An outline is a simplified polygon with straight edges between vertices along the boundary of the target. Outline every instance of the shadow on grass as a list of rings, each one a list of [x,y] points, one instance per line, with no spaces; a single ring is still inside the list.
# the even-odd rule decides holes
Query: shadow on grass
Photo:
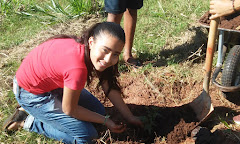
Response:
[[[186,61],[188,58],[190,56],[195,52],[201,47],[202,50],[201,55],[203,55],[206,51],[207,40],[207,36],[203,31],[201,27],[191,27],[193,28],[189,28],[188,30],[195,33],[195,34],[191,39],[180,45],[178,45],[173,48],[162,50],[161,50],[159,54],[155,54],[155,55],[149,53],[145,53],[139,54],[140,59],[143,61],[152,60],[157,57],[159,57],[160,58],[156,60],[158,61],[154,61],[153,64],[156,67],[165,66],[169,64],[169,63],[173,64],[174,63],[178,63]],[[206,57],[201,57],[201,59],[197,59],[196,61],[193,62],[201,62],[200,60]]]

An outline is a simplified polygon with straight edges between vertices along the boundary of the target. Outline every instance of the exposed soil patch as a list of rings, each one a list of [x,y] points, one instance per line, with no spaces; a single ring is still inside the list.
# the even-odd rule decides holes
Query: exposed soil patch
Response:
[[[222,98],[221,93],[219,93],[217,89],[213,88],[210,89],[212,100],[215,107],[215,110],[209,119],[201,124],[202,128],[195,136],[191,136],[191,133],[198,123],[195,114],[187,103],[192,100],[202,92],[202,83],[175,82],[173,84],[162,79],[152,79],[151,83],[157,84],[161,82],[165,84],[158,87],[165,99],[159,98],[158,93],[147,84],[143,74],[137,74],[137,76],[132,76],[126,73],[127,74],[121,74],[120,82],[123,86],[124,99],[133,113],[141,118],[145,125],[144,129],[139,129],[127,124],[118,111],[107,101],[105,103],[106,109],[108,113],[114,121],[119,122],[126,123],[128,127],[126,131],[120,134],[111,133],[110,139],[118,143],[166,143],[171,144],[195,142],[201,144],[204,142],[207,144],[225,144],[226,142],[231,142],[231,144],[236,144],[240,142],[237,139],[229,138],[225,130],[213,130],[214,127],[220,123],[219,117],[226,117],[226,113],[228,113],[227,119],[231,119],[233,115],[238,113],[232,109],[239,107]],[[104,102],[104,97],[102,93],[96,93],[94,86],[88,88]],[[168,138],[164,142],[160,141],[156,141],[157,136],[159,138]],[[101,127],[98,127],[102,135],[105,133],[105,128]],[[176,106],[175,101],[182,101],[182,106]],[[195,93],[191,93],[192,89],[195,89]],[[204,130],[209,133],[201,132]],[[168,86],[172,84],[172,88]],[[170,95],[169,91],[173,91]]]

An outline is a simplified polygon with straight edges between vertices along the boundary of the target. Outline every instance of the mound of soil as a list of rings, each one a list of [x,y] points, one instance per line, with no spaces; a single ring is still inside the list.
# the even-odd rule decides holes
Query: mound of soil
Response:
[[[222,17],[220,17],[219,27],[222,28],[226,29],[239,30],[240,28],[240,13],[234,13],[234,14]],[[207,12],[200,18],[199,22],[205,25],[209,25],[208,26],[210,25],[210,21],[209,17],[212,15],[208,12]]]
[[[220,17],[219,25],[218,28],[224,31],[224,45],[230,48],[235,45],[239,45],[240,43],[240,13],[235,13],[224,17]],[[210,24],[209,16],[210,18],[211,14],[208,12],[206,12],[199,20],[200,23],[204,26],[209,26]],[[231,47],[228,46],[232,45],[231,46]]]

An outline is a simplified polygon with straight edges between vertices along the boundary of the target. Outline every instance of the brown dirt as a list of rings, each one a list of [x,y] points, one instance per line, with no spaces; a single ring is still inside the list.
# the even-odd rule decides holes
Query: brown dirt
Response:
[[[145,129],[137,129],[130,125],[124,133],[118,134],[113,134],[109,137],[114,141],[118,143],[166,143],[170,144],[185,143],[189,143],[189,140],[201,144],[204,142],[211,144],[225,144],[226,142],[231,142],[231,144],[236,144],[240,142],[236,139],[228,138],[227,131],[223,129],[214,131],[212,128],[220,123],[219,117],[225,117],[227,122],[238,113],[234,109],[239,108],[239,107],[229,102],[223,98],[216,88],[211,88],[210,93],[215,110],[209,119],[201,124],[205,131],[208,130],[208,135],[202,132],[203,130],[199,131],[195,137],[195,141],[191,135],[192,131],[198,123],[195,117],[195,114],[187,103],[192,100],[202,92],[202,83],[198,82],[192,83],[175,81],[173,84],[162,79],[152,79],[151,83],[165,83],[162,86],[157,88],[165,98],[165,102],[160,98],[158,93],[154,90],[146,83],[144,74],[129,75],[128,73],[121,73],[120,82],[122,84],[123,88],[124,99],[133,113],[141,118],[145,125]],[[119,112],[106,100],[105,104],[108,114],[110,114],[112,119],[118,122],[127,123],[121,116]],[[99,97],[103,101],[104,101],[102,93],[96,93],[93,86],[88,88]],[[164,137],[168,139],[164,142],[156,142],[157,137],[163,138]],[[181,101],[182,105],[177,107],[175,101]],[[105,129],[101,127],[100,130],[103,134]],[[191,93],[194,88],[196,93]],[[174,99],[170,98],[171,94]],[[168,93],[172,90],[172,94]],[[172,87],[168,86],[172,84]]]
[[[220,17],[219,25],[218,28],[224,31],[224,45],[228,47],[229,49],[232,46],[239,44],[240,44],[240,13],[235,13],[233,14],[228,16]],[[208,12],[207,12],[199,19],[199,23],[203,25],[204,26],[209,26],[210,24],[209,16],[210,18],[211,14]]]
[[[239,25],[240,27],[240,15],[239,15],[240,13],[235,13],[233,14],[228,16],[220,17],[219,27],[222,28],[227,29],[238,30],[240,29]],[[209,17],[212,15],[208,12],[207,12],[200,18],[199,22],[203,24],[209,25],[210,23]]]

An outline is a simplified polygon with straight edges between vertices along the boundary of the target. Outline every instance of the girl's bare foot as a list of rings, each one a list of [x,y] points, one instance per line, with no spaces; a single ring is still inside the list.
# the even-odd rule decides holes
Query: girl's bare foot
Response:
[[[18,128],[23,128],[25,120],[26,119],[28,115],[22,107],[18,107],[20,108],[17,108],[15,112],[5,121],[3,125],[3,129],[6,131],[12,131],[20,129]]]
[[[25,121],[20,121],[22,122],[14,122],[8,126],[7,130],[10,131],[19,130],[17,129],[23,128],[24,124]]]

